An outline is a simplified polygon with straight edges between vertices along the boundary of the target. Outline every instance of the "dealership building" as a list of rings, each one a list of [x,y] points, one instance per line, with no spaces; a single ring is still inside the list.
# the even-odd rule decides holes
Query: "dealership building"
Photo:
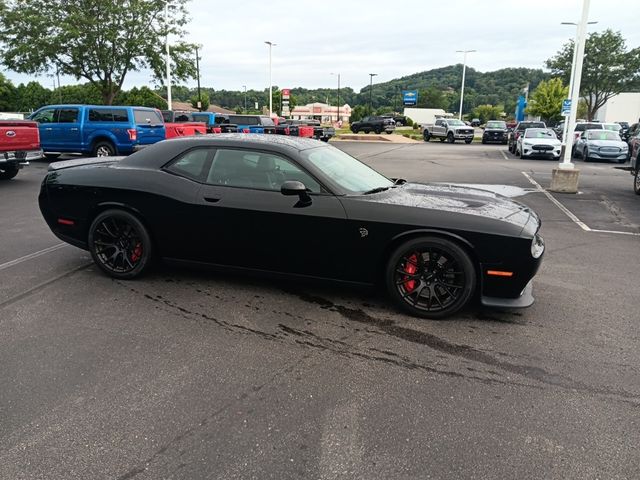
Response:
[[[347,103],[339,107],[321,103],[312,103],[302,106],[295,106],[291,113],[291,118],[296,119],[306,119],[311,118],[319,120],[323,123],[337,123],[339,119],[344,123],[348,123],[351,115],[351,108]]]

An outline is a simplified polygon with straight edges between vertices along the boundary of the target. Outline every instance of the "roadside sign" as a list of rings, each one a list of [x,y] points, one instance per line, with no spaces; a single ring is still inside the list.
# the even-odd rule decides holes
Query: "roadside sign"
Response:
[[[282,89],[282,98],[285,99],[289,99],[290,95],[290,89]]]
[[[258,102],[255,102],[255,108],[256,110],[260,107],[259,106]]]
[[[562,110],[561,114],[564,116],[568,116],[570,115],[571,107],[571,99],[564,99],[562,105]]]
[[[418,91],[416,90],[403,90],[402,93],[403,101],[403,105],[408,106],[413,106],[417,105]]]

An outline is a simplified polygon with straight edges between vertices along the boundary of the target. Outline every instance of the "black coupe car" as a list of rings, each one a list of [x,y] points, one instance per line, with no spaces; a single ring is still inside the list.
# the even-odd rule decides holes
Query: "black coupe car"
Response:
[[[224,134],[182,138],[160,142],[126,158],[68,160],[51,164],[38,198],[41,212],[54,234],[68,243],[90,251],[95,262],[106,274],[125,280],[142,274],[154,259],[275,275],[320,278],[355,284],[384,284],[396,303],[410,314],[437,319],[458,312],[478,292],[483,305],[522,308],[532,304],[531,281],[539,266],[544,249],[538,216],[526,206],[488,191],[445,184],[417,184],[387,178],[337,148],[311,139],[245,134]]]

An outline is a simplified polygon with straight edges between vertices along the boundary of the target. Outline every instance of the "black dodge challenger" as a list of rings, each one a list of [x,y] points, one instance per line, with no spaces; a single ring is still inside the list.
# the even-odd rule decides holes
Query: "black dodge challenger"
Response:
[[[448,317],[468,303],[477,291],[484,306],[527,307],[533,303],[531,284],[544,252],[538,215],[524,205],[488,191],[446,184],[417,184],[385,177],[337,148],[311,139],[247,134],[226,134],[166,140],[125,158],[82,159],[52,163],[38,195],[41,212],[54,234],[68,243],[90,251],[95,263],[110,276],[126,280],[142,274],[154,260],[288,276],[326,279],[355,284],[384,284],[393,300],[408,313],[428,318]]]

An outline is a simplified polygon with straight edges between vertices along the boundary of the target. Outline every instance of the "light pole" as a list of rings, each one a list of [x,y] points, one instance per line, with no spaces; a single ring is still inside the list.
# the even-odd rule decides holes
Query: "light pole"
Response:
[[[462,113],[464,93],[465,78],[466,72],[466,65],[467,53],[477,52],[475,50],[457,50],[456,53],[464,53],[463,67],[461,87],[460,103],[459,114],[459,120],[463,119],[462,118]]]
[[[198,102],[197,101],[198,111],[202,111],[201,92],[200,80],[199,63],[198,48],[197,45],[195,48],[196,58],[197,82]]]
[[[337,82],[338,80],[337,87],[337,122],[340,122],[340,73],[334,74],[336,73],[331,73],[331,75],[337,75]]]
[[[270,41],[265,41],[265,44],[269,45],[269,117],[271,117],[272,113],[272,47],[278,45]]]
[[[370,77],[370,82],[369,109],[369,115],[372,115],[372,81],[373,77],[379,75],[376,73],[369,73]]]
[[[172,110],[171,78],[170,54],[169,39],[169,24],[168,11],[169,13],[168,2],[170,0],[165,0],[165,8],[164,15],[166,34],[165,42],[166,52],[166,71],[167,93],[167,100],[168,110]]]
[[[244,93],[244,112],[242,113],[246,114],[247,112],[247,89],[246,85],[243,85]]]

